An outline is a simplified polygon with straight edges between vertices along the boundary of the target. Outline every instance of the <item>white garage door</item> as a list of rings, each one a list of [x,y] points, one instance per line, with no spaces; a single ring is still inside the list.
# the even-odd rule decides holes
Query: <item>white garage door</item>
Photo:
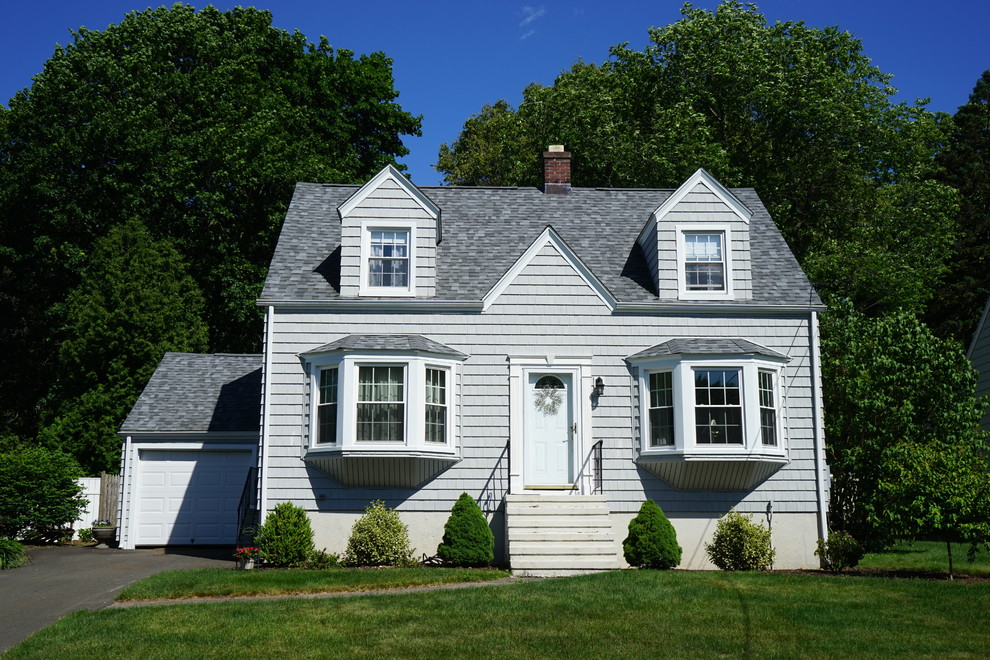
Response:
[[[252,452],[247,450],[140,450],[137,486],[136,535],[135,545],[197,545],[232,544],[236,542],[238,529],[237,510],[249,469],[254,463]]]

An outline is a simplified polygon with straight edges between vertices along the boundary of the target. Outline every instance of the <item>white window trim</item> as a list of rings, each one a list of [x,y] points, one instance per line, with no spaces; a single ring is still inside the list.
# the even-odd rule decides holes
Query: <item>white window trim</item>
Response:
[[[417,242],[416,222],[411,220],[391,220],[387,221],[365,220],[361,222],[360,282],[359,295],[363,296],[386,297],[410,297],[416,295],[416,272]],[[368,284],[369,270],[369,261],[371,257],[371,250],[370,239],[372,230],[393,231],[409,231],[408,258],[409,270],[407,287],[373,287]]]
[[[722,356],[672,356],[668,358],[654,359],[637,363],[640,399],[640,453],[645,456],[684,455],[698,458],[734,456],[742,457],[755,454],[785,456],[787,445],[782,417],[784,405],[781,388],[783,365],[778,362],[754,357],[730,358]],[[743,444],[698,444],[695,433],[695,417],[696,403],[694,373],[698,370],[720,370],[739,370],[743,421]],[[674,446],[650,446],[649,409],[649,373],[668,371],[672,373],[674,413]],[[759,397],[759,371],[774,373],[775,385],[777,435],[778,445],[762,445]]]
[[[377,355],[373,353],[334,355],[309,359],[309,418],[307,450],[314,453],[347,451],[355,453],[388,451],[454,454],[457,450],[459,438],[459,417],[458,362],[420,354],[388,352]],[[404,370],[404,419],[405,439],[401,442],[357,442],[357,399],[359,372],[361,366],[401,366]],[[446,372],[447,418],[446,443],[426,442],[425,413],[426,369],[438,369]],[[318,433],[319,378],[321,369],[338,368],[337,443],[317,443]]]
[[[732,242],[731,229],[728,224],[675,224],[678,292],[679,300],[727,300],[734,299],[732,256]],[[686,280],[686,254],[685,235],[693,233],[721,233],[723,237],[723,261],[725,269],[725,289],[721,291],[710,291],[688,290]]]

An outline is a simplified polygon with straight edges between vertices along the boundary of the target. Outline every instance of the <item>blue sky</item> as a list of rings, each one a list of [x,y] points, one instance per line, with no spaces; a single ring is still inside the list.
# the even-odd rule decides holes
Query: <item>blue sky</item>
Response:
[[[412,152],[404,159],[415,182],[422,185],[440,184],[440,177],[433,169],[440,143],[455,140],[465,119],[486,104],[504,98],[514,105],[520,101],[523,87],[533,81],[548,84],[579,57],[592,63],[606,60],[609,46],[626,41],[639,50],[647,44],[647,28],[666,25],[679,19],[682,0],[588,2],[420,1],[337,2],[329,0],[258,1],[253,6],[271,11],[275,27],[300,31],[312,41],[325,34],[333,46],[363,53],[382,50],[394,59],[394,75],[401,105],[410,112],[424,115],[423,136],[405,142]],[[932,2],[874,0],[767,0],[757,3],[769,20],[802,21],[816,27],[836,25],[861,39],[866,53],[883,72],[893,74],[900,101],[931,97],[930,109],[951,112],[966,101],[979,75],[990,66],[990,1],[978,0]],[[48,0],[29,2],[6,1],[0,9],[0,99],[4,103],[41,71],[56,44],[71,42],[69,30],[83,26],[95,30],[120,21],[127,12],[148,8],[139,0]],[[252,3],[219,1],[212,3],[220,9]],[[697,1],[693,5],[713,9],[719,2]],[[190,3],[200,8],[208,3],[195,1]]]

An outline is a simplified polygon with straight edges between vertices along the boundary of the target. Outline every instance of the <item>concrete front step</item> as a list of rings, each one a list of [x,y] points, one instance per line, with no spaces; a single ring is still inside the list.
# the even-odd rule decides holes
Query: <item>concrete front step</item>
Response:
[[[615,541],[606,499],[601,496],[552,495],[511,495],[506,497],[506,523],[511,568],[515,574],[529,576],[549,576],[572,575],[620,568],[618,547]]]

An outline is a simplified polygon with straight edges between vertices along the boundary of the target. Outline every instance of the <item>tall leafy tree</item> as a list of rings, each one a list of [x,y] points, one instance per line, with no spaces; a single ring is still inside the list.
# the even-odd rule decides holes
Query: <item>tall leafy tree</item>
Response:
[[[836,304],[822,322],[823,376],[826,411],[827,458],[832,473],[830,523],[833,529],[844,529],[874,549],[896,536],[970,540],[981,530],[990,531],[990,509],[976,510],[986,498],[988,444],[980,422],[986,402],[975,395],[976,376],[958,341],[941,339],[913,315],[903,312],[876,318],[855,311],[847,304]]]
[[[928,320],[939,333],[968,342],[990,293],[990,71],[985,71],[977,82],[967,104],[960,107],[952,119],[952,136],[946,149],[938,155],[938,161],[943,168],[938,179],[959,190],[961,195],[958,222],[960,230],[951,265],[951,272],[929,307]]]
[[[0,388],[5,411],[0,429],[30,435],[45,407],[37,402],[49,387],[58,348],[67,335],[60,331],[67,293],[78,284],[95,241],[129,218],[141,217],[154,237],[169,239],[182,254],[205,297],[211,349],[225,351],[257,350],[260,343],[259,312],[254,305],[295,181],[358,182],[407,152],[401,137],[420,134],[420,121],[396,103],[390,60],[382,52],[356,57],[350,51],[332,48],[324,37],[312,45],[303,35],[273,28],[270,13],[245,7],[226,11],[179,4],[130,14],[101,32],[80,28],[69,45],[58,48],[29,88],[17,94],[0,114],[0,305],[0,344],[5,356]]]
[[[929,180],[934,156],[946,140],[945,118],[917,106],[891,103],[890,77],[871,64],[859,40],[835,27],[819,29],[792,22],[768,24],[754,6],[728,1],[713,11],[685,6],[682,20],[650,31],[650,44],[641,52],[621,44],[611,49],[611,58],[600,65],[578,62],[549,86],[529,85],[515,111],[502,100],[468,119],[458,140],[441,147],[437,168],[451,184],[539,185],[539,154],[548,143],[563,143],[575,154],[572,168],[574,185],[671,187],[702,166],[728,185],[756,187],[797,256],[824,294],[852,298],[858,307],[875,314],[899,308],[921,310],[941,277],[954,235],[955,192],[949,186]]]
[[[52,404],[58,415],[40,432],[43,442],[74,456],[88,472],[118,470],[120,441],[115,433],[166,351],[199,352],[206,349],[208,330],[204,320],[204,298],[178,253],[167,239],[155,240],[141,222],[132,220],[112,228],[107,236],[97,241],[80,284],[69,294],[65,308],[65,333],[68,338],[61,346]]]

